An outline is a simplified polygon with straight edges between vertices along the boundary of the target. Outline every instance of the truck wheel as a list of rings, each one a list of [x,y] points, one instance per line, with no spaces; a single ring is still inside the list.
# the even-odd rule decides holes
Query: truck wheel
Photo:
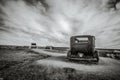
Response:
[[[97,51],[95,51],[95,54],[96,62],[99,62],[99,55]]]
[[[67,57],[70,57],[71,55],[71,51],[69,50],[67,54]]]

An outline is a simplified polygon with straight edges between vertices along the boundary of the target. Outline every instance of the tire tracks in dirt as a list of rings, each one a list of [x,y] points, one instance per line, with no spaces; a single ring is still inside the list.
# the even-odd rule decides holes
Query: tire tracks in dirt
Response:
[[[98,63],[84,62],[77,62],[71,61],[73,62],[69,61],[66,57],[66,55],[64,52],[63,54],[59,53],[55,53],[46,51],[40,49],[36,49],[33,51],[39,52],[41,54],[45,54],[46,56],[46,54],[52,57],[48,57],[48,58],[36,61],[36,65],[43,65],[55,67],[64,68],[73,68],[80,71],[87,72],[96,72],[100,73],[98,72],[103,73],[116,73],[120,72],[120,67],[119,69],[120,65],[120,62],[117,60],[109,58],[100,57],[100,61]]]

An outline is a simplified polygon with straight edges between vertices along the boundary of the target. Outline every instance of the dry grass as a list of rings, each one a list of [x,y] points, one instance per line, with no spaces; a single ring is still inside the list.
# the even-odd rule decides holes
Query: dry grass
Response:
[[[22,74],[22,68],[24,72],[24,69],[23,68],[28,66],[26,65],[29,65],[33,63],[34,61],[42,59],[49,57],[50,56],[45,55],[42,55],[33,51],[29,50],[21,50],[7,49],[3,50],[5,49],[1,50],[0,51],[0,78],[2,78],[6,80],[6,79],[9,80],[15,80],[19,79],[19,77],[13,76],[12,77],[12,73],[16,73],[16,74],[17,76],[21,76],[19,74],[17,75],[17,73],[19,73],[18,71],[20,70],[21,75]],[[14,78],[12,79],[8,78],[10,77]],[[14,79],[15,78],[17,79]]]
[[[113,75],[109,74],[105,74],[105,75],[97,73],[93,72],[95,73],[87,73],[82,71],[78,71],[74,69],[70,68],[57,68],[48,66],[38,65],[34,62],[37,60],[38,60],[48,57],[47,55],[39,55],[39,53],[35,53],[34,51],[26,50],[0,50],[0,78],[3,78],[5,80],[119,80],[120,78],[120,74],[118,73],[117,75],[111,74]],[[5,58],[2,58],[3,57]]]
[[[95,73],[85,73],[78,71],[75,70],[70,68],[62,68],[64,69],[58,68],[48,67],[40,65],[40,66],[32,64],[28,64],[30,65],[25,65],[14,67],[14,69],[12,70],[8,70],[8,72],[4,74],[6,75],[2,77],[6,80],[119,80],[119,77],[117,76],[101,75],[99,75]]]

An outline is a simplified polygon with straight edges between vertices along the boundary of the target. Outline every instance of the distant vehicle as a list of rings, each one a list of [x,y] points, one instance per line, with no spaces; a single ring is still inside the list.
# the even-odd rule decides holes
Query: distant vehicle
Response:
[[[81,35],[79,36],[72,36],[70,40],[70,49],[67,54],[67,58],[70,60],[93,60],[97,62],[99,61],[99,56],[98,51],[95,50],[95,37],[90,35]]]
[[[114,57],[118,59],[120,59],[120,50],[114,50],[113,54],[114,52]]]
[[[45,49],[53,50],[54,47],[52,46],[46,46]]]
[[[37,48],[37,47],[36,43],[31,43],[31,48]]]

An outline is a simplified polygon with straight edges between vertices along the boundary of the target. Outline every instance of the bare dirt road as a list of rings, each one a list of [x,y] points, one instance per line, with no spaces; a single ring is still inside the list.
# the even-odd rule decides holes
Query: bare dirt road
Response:
[[[47,51],[44,50],[36,49],[33,51],[39,52],[41,54],[46,54],[51,56],[51,57],[44,59],[36,61],[37,66],[38,65],[41,64],[43,65],[56,67],[63,68],[73,68],[73,69],[85,72],[97,72],[101,74],[104,73],[106,74],[107,73],[113,74],[120,73],[120,61],[118,60],[113,59],[109,58],[100,57],[100,59],[99,63],[89,63],[77,62],[73,62],[69,61],[66,57],[66,54],[64,53],[60,53],[54,52],[56,53]]]

